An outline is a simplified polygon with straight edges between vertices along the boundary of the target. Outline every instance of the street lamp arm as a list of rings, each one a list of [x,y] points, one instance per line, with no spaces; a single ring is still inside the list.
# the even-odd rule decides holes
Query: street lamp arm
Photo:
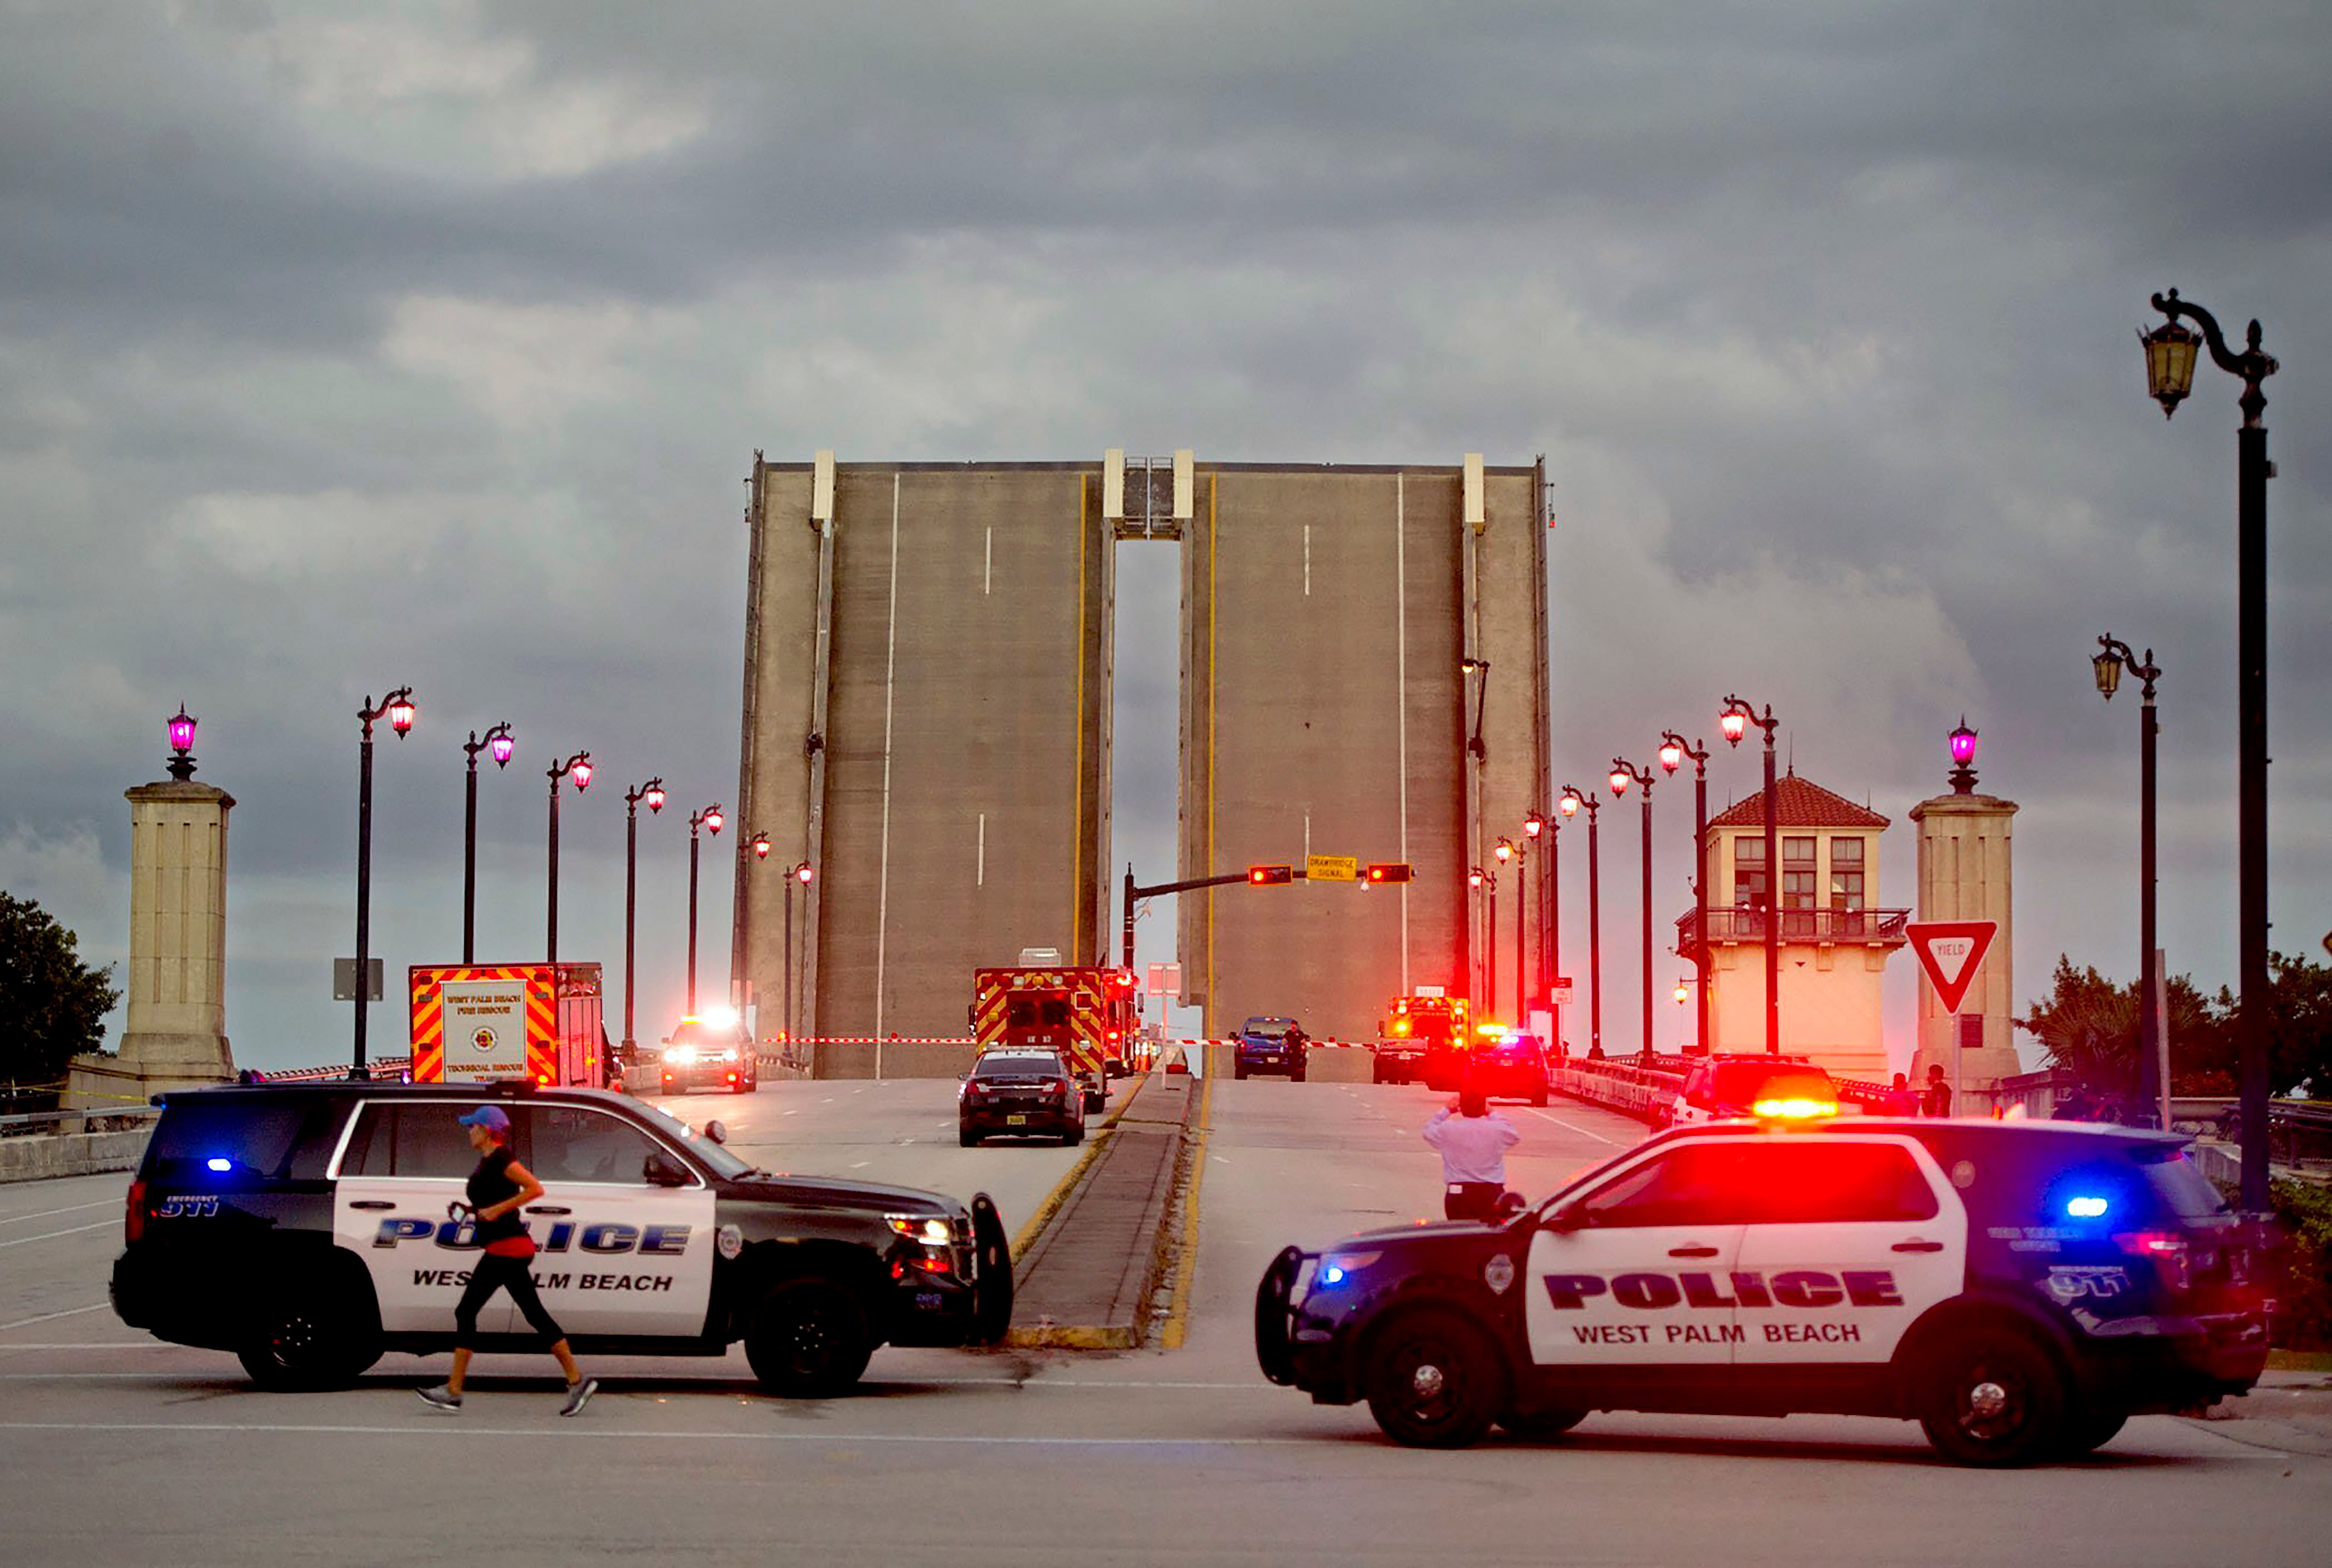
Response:
[[[2242,379],[2255,389],[2258,382],[2279,370],[2279,361],[2262,351],[2260,323],[2255,319],[2249,323],[2245,351],[2239,355],[2231,351],[2215,317],[2203,307],[2181,300],[2175,288],[2151,296],[2152,306],[2174,320],[2183,316],[2193,319],[2202,330],[2214,363],[2222,369]]]

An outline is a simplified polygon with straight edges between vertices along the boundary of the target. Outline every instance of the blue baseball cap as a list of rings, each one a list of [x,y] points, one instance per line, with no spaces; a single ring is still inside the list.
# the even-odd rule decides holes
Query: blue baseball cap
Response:
[[[496,1105],[483,1105],[458,1118],[459,1123],[465,1126],[480,1127],[496,1133],[508,1131],[511,1123],[506,1113]]]

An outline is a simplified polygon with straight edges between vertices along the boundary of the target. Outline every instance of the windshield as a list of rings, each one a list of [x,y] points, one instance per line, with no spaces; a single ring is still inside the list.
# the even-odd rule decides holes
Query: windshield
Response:
[[[1004,1077],[1054,1076],[1066,1076],[1066,1070],[1059,1057],[1051,1054],[1022,1053],[1018,1054],[990,1054],[980,1058],[975,1066],[973,1076],[983,1079]]]
[[[636,1107],[640,1113],[689,1150],[722,1180],[735,1181],[753,1171],[753,1167],[684,1123],[656,1105],[641,1101]]]
[[[2156,1198],[2174,1214],[2183,1219],[2203,1219],[2228,1211],[2228,1207],[2214,1186],[2194,1162],[2186,1158],[2183,1152],[2171,1152],[2153,1160],[2140,1155],[2146,1183]]]
[[[1717,1068],[1715,1084],[1715,1095],[1722,1103],[1746,1105],[1762,1099],[1802,1097],[1828,1100],[1835,1097],[1834,1086],[1822,1070],[1808,1066],[1777,1067],[1767,1066],[1726,1064]]]

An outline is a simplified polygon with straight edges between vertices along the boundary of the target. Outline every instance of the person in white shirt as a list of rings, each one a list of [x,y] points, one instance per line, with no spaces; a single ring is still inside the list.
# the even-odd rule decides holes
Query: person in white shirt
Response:
[[[1505,1151],[1520,1142],[1520,1132],[1502,1114],[1489,1110],[1485,1094],[1469,1086],[1458,1094],[1423,1126],[1423,1140],[1440,1152],[1445,1185],[1445,1216],[1451,1220],[1489,1219],[1505,1190]]]

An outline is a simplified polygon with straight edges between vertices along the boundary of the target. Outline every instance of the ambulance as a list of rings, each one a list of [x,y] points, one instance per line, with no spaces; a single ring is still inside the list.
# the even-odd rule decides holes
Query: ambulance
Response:
[[[1019,965],[976,969],[969,1020],[979,1050],[1018,1048],[1049,1050],[1058,1055],[1083,1085],[1085,1111],[1100,1111],[1105,1104],[1107,1076],[1114,1066],[1119,1071],[1139,1024],[1135,976],[1131,970],[1061,964],[1056,949],[1023,949]]]
[[[608,1086],[612,1064],[602,1021],[601,968],[597,963],[523,963],[497,965],[416,965],[409,970],[412,1082],[485,1082],[521,1079],[541,1085]]]

